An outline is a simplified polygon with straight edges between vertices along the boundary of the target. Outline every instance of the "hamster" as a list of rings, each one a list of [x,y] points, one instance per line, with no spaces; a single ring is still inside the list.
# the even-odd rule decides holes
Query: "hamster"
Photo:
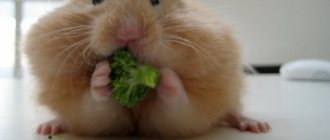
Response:
[[[240,58],[240,49],[231,31],[230,27],[218,19],[211,11],[192,0],[70,0],[65,4],[43,17],[32,27],[26,38],[24,51],[29,61],[32,73],[38,81],[38,102],[53,111],[57,119],[41,124],[36,133],[44,135],[61,133],[65,132],[85,136],[125,136],[136,133],[142,136],[171,138],[196,136],[204,134],[217,127],[220,122],[224,121],[239,129],[254,132],[267,132],[270,128],[266,122],[249,119],[241,114],[241,94],[243,86]],[[105,60],[116,50],[126,46],[140,61],[158,68],[162,74],[157,89],[149,91],[146,98],[141,101],[136,107],[129,109],[118,104],[111,98],[111,90],[107,85],[111,82],[108,76],[111,72],[110,66]]]

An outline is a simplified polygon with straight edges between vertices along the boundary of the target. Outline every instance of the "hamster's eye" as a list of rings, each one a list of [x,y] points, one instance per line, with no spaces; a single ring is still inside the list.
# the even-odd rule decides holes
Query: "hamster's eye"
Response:
[[[100,4],[105,0],[92,0],[93,5],[96,5]]]
[[[150,1],[152,5],[152,6],[156,6],[160,4],[160,0],[150,0]]]

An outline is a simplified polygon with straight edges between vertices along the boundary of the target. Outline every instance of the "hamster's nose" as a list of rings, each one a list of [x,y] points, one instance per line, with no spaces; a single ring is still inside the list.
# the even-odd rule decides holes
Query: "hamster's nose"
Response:
[[[142,31],[139,27],[135,26],[122,26],[118,28],[117,35],[118,40],[120,43],[121,44],[125,45],[130,43],[138,41],[141,37],[142,35]]]

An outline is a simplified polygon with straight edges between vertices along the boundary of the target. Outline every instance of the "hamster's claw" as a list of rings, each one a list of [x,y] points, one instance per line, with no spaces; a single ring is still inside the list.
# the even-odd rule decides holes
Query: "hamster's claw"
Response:
[[[63,133],[66,131],[63,125],[63,124],[59,123],[61,122],[57,120],[51,120],[53,121],[46,122],[39,125],[36,132],[39,135],[55,135]]]
[[[91,79],[91,91],[93,98],[97,101],[104,101],[108,100],[111,93],[110,87],[109,86],[110,80],[109,76],[111,72],[111,69],[109,63],[106,61],[104,61],[97,64],[94,72]]]
[[[270,127],[268,124],[269,123],[257,121],[249,119],[247,119],[240,122],[239,127],[240,130],[243,131],[249,131],[255,133],[264,133],[269,131]]]
[[[271,129],[270,125],[266,122],[259,121],[251,119],[242,115],[238,113],[231,113],[227,115],[226,122],[227,122],[234,127],[242,131],[248,131],[254,133],[265,133],[271,130]]]

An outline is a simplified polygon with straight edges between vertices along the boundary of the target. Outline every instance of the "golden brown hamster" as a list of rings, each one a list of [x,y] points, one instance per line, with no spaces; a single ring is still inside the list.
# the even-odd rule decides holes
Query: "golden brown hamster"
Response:
[[[28,33],[25,43],[25,52],[30,62],[32,74],[37,78],[39,91],[38,98],[41,104],[46,106],[55,113],[57,119],[40,125],[36,133],[46,135],[66,132],[78,135],[97,136],[128,135],[134,132],[143,136],[164,137],[187,137],[205,134],[218,126],[219,122],[224,121],[239,129],[255,132],[266,132],[269,128],[267,123],[252,120],[240,115],[241,105],[240,101],[243,84],[241,69],[239,48],[228,26],[221,21],[211,11],[192,0],[69,0],[67,3],[41,18]],[[109,75],[111,71],[109,64],[105,61],[107,57],[112,55],[116,49],[126,47],[141,61],[159,68],[161,76],[157,89],[150,91],[145,99],[132,109],[126,108],[116,103],[111,97],[111,90],[108,86],[110,82]]]

